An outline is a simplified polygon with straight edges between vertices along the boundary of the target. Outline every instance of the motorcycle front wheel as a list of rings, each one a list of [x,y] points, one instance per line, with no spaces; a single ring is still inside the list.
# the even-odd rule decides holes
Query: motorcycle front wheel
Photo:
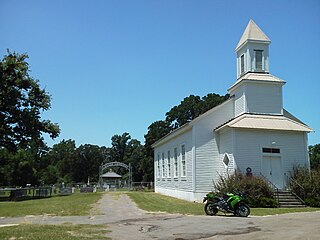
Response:
[[[212,203],[207,203],[204,208],[206,214],[212,216],[216,215],[218,211],[218,208],[216,204]]]
[[[235,214],[240,217],[245,217],[249,216],[250,212],[250,209],[248,205],[243,203],[241,205],[240,203],[237,207],[236,205]]]

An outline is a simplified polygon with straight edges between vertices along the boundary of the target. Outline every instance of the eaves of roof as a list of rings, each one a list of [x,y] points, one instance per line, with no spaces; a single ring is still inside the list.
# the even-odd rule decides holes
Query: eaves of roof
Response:
[[[199,116],[191,121],[176,129],[171,132],[153,144],[152,143],[152,148],[153,148],[157,147],[182,134],[192,129],[193,125],[197,122],[210,114],[223,106],[233,100],[233,96],[232,95],[229,99],[211,109],[204,113]]]
[[[229,92],[237,86],[242,84],[246,82],[248,82],[255,83],[253,82],[260,83],[275,83],[282,84],[282,85],[286,83],[285,81],[268,73],[259,73],[249,72],[237,79],[237,80],[228,90]]]
[[[245,113],[231,120],[216,128],[215,131],[219,131],[227,127],[233,128],[250,129],[254,129],[275,130],[292,131],[309,132],[314,131],[310,127],[306,125],[287,117],[280,115],[255,114]]]

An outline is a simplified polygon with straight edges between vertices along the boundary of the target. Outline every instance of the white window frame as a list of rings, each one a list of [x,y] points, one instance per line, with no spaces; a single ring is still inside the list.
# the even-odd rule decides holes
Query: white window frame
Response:
[[[178,178],[179,174],[178,159],[178,149],[176,146],[174,149],[174,156],[173,154],[174,160],[174,178]]]
[[[240,75],[244,74],[245,72],[245,54],[242,54],[240,57]],[[243,65],[243,69],[242,67]]]
[[[281,156],[282,152],[282,149],[278,146],[262,146],[261,149],[262,156]],[[271,149],[278,149],[279,151],[279,153],[271,152],[264,152],[263,150],[264,148]]]
[[[264,71],[264,63],[263,65],[264,59],[264,51],[259,49],[255,49],[254,52],[254,67],[255,71]],[[258,69],[257,66],[257,52],[261,52],[261,69]]]
[[[158,162],[157,160],[157,176],[159,179],[161,175],[160,172],[161,174],[160,161],[160,153],[158,153],[157,158]]]
[[[223,156],[222,161],[225,168],[228,168],[230,164],[231,160],[228,153],[225,153]],[[228,159],[228,163],[226,165],[225,161],[225,157],[226,158]]]
[[[181,144],[181,148],[180,146],[181,152],[181,160],[180,158],[181,162],[181,177],[186,177],[187,175],[186,159],[186,148],[185,144]]]
[[[171,178],[171,152],[169,149],[167,152],[167,177],[170,178]]]
[[[165,160],[164,155],[164,151],[162,154],[162,178],[165,178],[166,176]]]

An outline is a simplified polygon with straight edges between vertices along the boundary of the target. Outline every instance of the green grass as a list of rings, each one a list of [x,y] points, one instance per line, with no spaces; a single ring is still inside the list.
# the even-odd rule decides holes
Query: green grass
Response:
[[[260,216],[272,215],[290,213],[303,212],[307,212],[320,211],[320,208],[315,208],[307,207],[305,208],[251,208],[251,215]]]
[[[44,240],[42,239],[51,240],[72,240],[103,239],[111,239],[106,236],[107,233],[110,232],[106,226],[102,225],[75,225],[71,224],[51,225],[25,224],[16,226],[4,227],[0,227],[0,239],[7,240],[19,239],[28,240]]]
[[[88,215],[90,209],[94,203],[98,201],[101,197],[103,193],[77,193],[72,195],[66,196],[57,196],[49,198],[16,202],[0,202],[0,217],[11,217],[31,215],[38,215],[49,214],[63,216],[79,216]]]
[[[138,207],[144,210],[152,212],[160,212],[175,213],[195,215],[203,215],[204,213],[203,208],[203,204],[198,203],[194,203],[178,199],[162,195],[152,192],[127,192],[128,196],[138,205]]]
[[[170,197],[155,193],[147,192],[129,192],[127,193],[130,197],[138,206],[140,208],[147,211],[154,212],[159,212],[176,213],[190,215],[205,215],[203,208],[205,204],[190,202]],[[320,208],[311,208],[306,208],[251,208],[251,215],[262,216],[280,214],[298,212],[304,212],[319,211]]]

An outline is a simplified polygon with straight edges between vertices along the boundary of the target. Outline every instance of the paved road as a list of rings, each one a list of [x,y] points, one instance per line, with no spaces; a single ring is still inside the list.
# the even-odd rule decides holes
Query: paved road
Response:
[[[75,224],[107,224],[112,230],[111,236],[113,240],[127,239],[134,240],[161,239],[171,240],[220,239],[224,240],[229,239],[273,239],[271,240],[280,239],[320,239],[320,212],[287,214],[263,217],[254,217],[242,218],[226,216],[217,216],[213,217],[205,216],[192,216],[148,213],[137,208],[127,195],[121,194],[105,194],[92,210],[90,216],[72,216],[68,217],[50,216],[29,216],[17,218],[0,218],[0,224],[23,223],[56,224],[67,222],[71,222]]]

